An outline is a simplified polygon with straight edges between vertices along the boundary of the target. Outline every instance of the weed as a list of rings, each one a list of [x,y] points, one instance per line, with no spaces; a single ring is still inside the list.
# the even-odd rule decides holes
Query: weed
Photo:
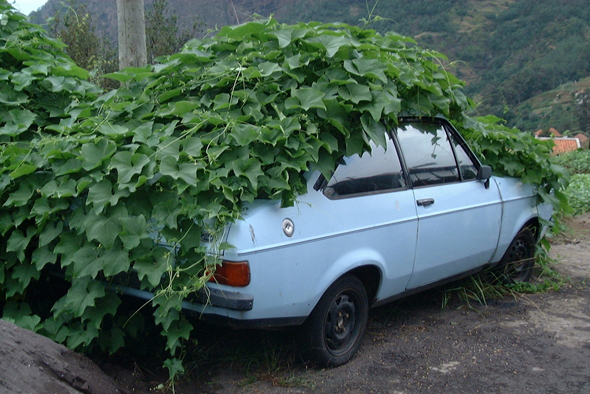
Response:
[[[567,281],[553,268],[557,261],[549,256],[547,249],[539,245],[537,248],[537,280],[530,282],[518,282],[508,284],[501,275],[498,274],[494,267],[476,275],[471,276],[451,286],[443,287],[442,307],[447,309],[453,297],[455,297],[472,308],[472,303],[479,305],[488,305],[489,301],[498,300],[510,296],[515,298],[527,293],[539,293],[549,291],[557,291]]]

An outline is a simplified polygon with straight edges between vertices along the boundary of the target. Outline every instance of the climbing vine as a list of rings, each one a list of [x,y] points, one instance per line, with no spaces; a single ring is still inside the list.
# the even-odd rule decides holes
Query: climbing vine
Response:
[[[366,151],[370,140],[383,144],[384,125],[394,125],[401,114],[424,116],[444,115],[460,128],[480,155],[501,173],[519,176],[548,192],[542,195],[558,203],[561,175],[547,160],[550,147],[516,131],[501,128],[496,121],[476,120],[465,115],[474,105],[462,92],[462,82],[443,68],[445,56],[419,47],[410,38],[341,24],[309,24],[283,25],[271,18],[222,28],[214,38],[189,41],[179,53],[161,58],[156,65],[109,74],[122,87],[105,93],[87,81],[88,75],[61,52],[64,45],[47,37],[45,32],[0,0],[0,117],[0,236],[0,298],[4,318],[40,332],[75,349],[99,347],[111,353],[125,345],[126,338],[137,334],[120,308],[117,284],[136,280],[140,289],[153,293],[154,323],[160,327],[170,359],[166,363],[172,375],[182,370],[178,351],[194,327],[180,312],[183,299],[203,286],[219,259],[201,244],[201,232],[217,233],[232,221],[240,220],[243,204],[261,198],[277,200],[289,207],[306,189],[303,172],[317,169],[328,176],[342,156]],[[28,292],[48,270],[64,277],[68,290],[45,311],[27,301]],[[232,246],[219,243],[219,250]]]

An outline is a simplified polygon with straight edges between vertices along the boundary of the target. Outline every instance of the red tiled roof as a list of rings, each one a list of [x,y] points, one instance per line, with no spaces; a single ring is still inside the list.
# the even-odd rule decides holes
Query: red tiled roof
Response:
[[[554,146],[552,152],[554,154],[559,154],[568,152],[576,150],[580,148],[580,141],[576,138],[553,138]]]

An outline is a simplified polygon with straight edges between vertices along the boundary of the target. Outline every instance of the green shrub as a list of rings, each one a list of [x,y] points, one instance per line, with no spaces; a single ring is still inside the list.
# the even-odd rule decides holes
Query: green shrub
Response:
[[[554,161],[568,169],[569,172],[573,174],[590,174],[590,150],[586,149],[578,149],[578,150],[566,153],[555,157]]]
[[[581,214],[590,211],[590,173],[585,173],[581,174],[576,174],[572,176],[570,183],[565,191],[568,198],[569,204],[573,210],[574,214]]]

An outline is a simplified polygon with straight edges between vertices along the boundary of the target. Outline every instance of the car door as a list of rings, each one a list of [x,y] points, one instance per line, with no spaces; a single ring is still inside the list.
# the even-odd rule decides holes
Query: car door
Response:
[[[401,148],[414,193],[418,219],[418,235],[413,274],[407,286],[408,289],[419,287],[475,269],[489,262],[497,248],[501,222],[501,198],[495,182],[482,182],[477,180],[477,172],[480,165],[470,152],[461,138],[451,126],[443,120],[434,120],[418,120],[400,123],[395,132]]]
[[[323,212],[332,212],[329,216],[336,217],[341,225],[336,227],[335,231],[340,232],[345,228],[352,231],[345,237],[341,236],[340,244],[335,250],[338,255],[327,260],[343,261],[350,258],[359,264],[371,256],[381,256],[373,259],[382,272],[382,281],[377,299],[386,298],[404,291],[413,271],[417,225],[416,209],[413,193],[409,186],[394,142],[388,136],[385,148],[370,141],[370,151],[363,154],[345,157],[325,186],[323,193],[330,200],[330,204],[320,207]],[[329,225],[331,221],[324,217],[323,224]]]

